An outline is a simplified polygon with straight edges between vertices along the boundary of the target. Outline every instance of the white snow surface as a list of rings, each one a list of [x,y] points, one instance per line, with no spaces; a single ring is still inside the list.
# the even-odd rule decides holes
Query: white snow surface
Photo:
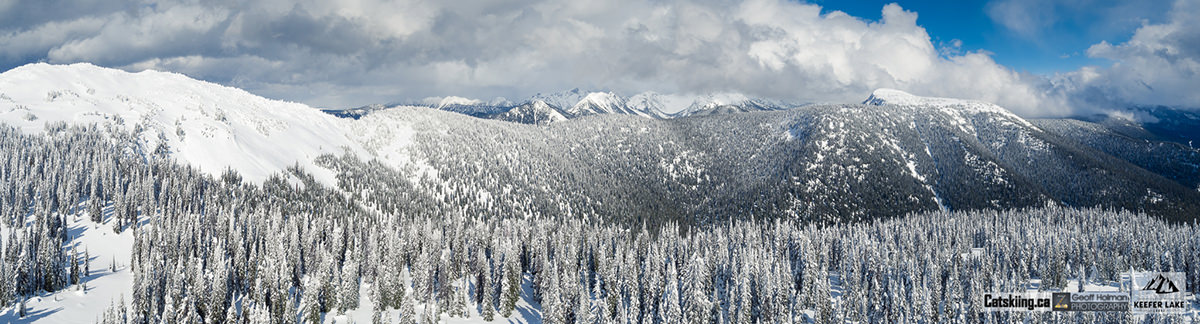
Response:
[[[522,278],[521,293],[511,317],[504,318],[497,310],[492,321],[487,321],[482,318],[481,309],[469,301],[464,301],[468,306],[466,317],[452,317],[444,313],[439,313],[436,323],[459,324],[499,323],[514,324],[542,324],[542,306],[532,299],[533,294],[532,277],[526,273]],[[370,284],[364,284],[360,289],[360,300],[359,307],[339,314],[333,312],[325,314],[322,323],[370,323],[373,315],[374,304],[368,297],[372,288]],[[414,306],[415,314],[403,314],[399,310],[389,307],[383,311],[383,318],[388,319],[393,323],[399,322],[400,318],[406,316],[414,316],[418,323],[422,323],[426,308],[431,305],[417,302]],[[473,295],[475,286],[465,277],[454,281],[450,284],[460,287],[464,287]],[[405,280],[411,280],[410,276]],[[411,281],[407,281],[410,286]]]
[[[477,105],[484,104],[484,102],[480,100],[474,99],[470,99],[462,97],[454,96],[447,96],[438,101],[437,108],[442,108],[447,106],[460,105]]]
[[[0,309],[0,323],[93,323],[102,315],[107,308],[118,303],[123,297],[127,307],[132,300],[132,270],[128,267],[133,244],[133,233],[128,229],[119,234],[115,234],[111,225],[111,217],[101,224],[93,223],[87,213],[77,216],[68,216],[70,241],[64,247],[76,246],[81,258],[86,250],[90,258],[90,271],[85,275],[86,290],[80,290],[75,285],[53,293],[43,293],[27,298],[27,317],[20,318],[15,303]],[[111,214],[111,207],[105,207],[105,215]],[[113,262],[117,264],[115,273],[111,270]]]
[[[691,105],[683,111],[685,115],[720,106],[733,105],[740,105],[751,101],[751,99],[743,94],[739,93],[712,93],[709,94],[698,96],[693,100]]]
[[[560,109],[567,110],[583,100],[583,98],[590,93],[576,88],[571,90],[554,93],[542,94],[540,93],[533,96],[532,100],[540,100]]]
[[[563,122],[569,119],[556,109],[552,107],[542,100],[534,100],[526,104],[518,106],[509,111],[504,113],[505,114],[516,116],[531,116],[544,115],[547,123]]]
[[[976,100],[918,96],[900,90],[885,88],[881,88],[872,92],[862,104],[879,106],[888,105],[910,106],[936,109],[961,117],[962,113],[975,114],[995,114],[1010,118],[1028,127],[1036,128],[1032,124],[1008,110],[995,104]]]
[[[870,96],[862,103],[873,105],[882,105],[886,104],[899,105],[922,106],[932,106],[939,107],[961,105],[998,106],[988,103],[979,101],[949,98],[931,97],[918,96],[899,90],[887,88],[881,88],[872,92]]]
[[[686,107],[686,98],[675,95],[665,95],[654,92],[644,92],[627,98],[627,106],[632,110],[646,112],[660,119],[669,117],[667,111],[677,111]]]
[[[537,94],[529,101],[542,101],[559,108],[573,115],[604,114],[616,113],[663,119],[670,118],[674,115],[685,116],[690,112],[699,111],[723,105],[741,105],[754,101],[746,95],[739,93],[727,92],[700,94],[663,94],[652,91],[642,92],[626,98],[614,92],[596,91],[585,91],[577,88],[567,91],[548,94]]]
[[[56,65],[37,63],[16,68],[0,74],[0,122],[19,128],[28,133],[43,132],[45,123],[62,122],[75,125],[110,124],[122,126],[126,131],[134,131],[137,124],[141,124],[140,143],[145,152],[153,151],[164,137],[172,156],[209,174],[218,175],[227,167],[236,170],[248,181],[260,182],[270,175],[298,163],[325,184],[334,185],[333,172],[314,166],[313,158],[325,153],[363,153],[361,141],[374,136],[352,136],[350,124],[355,121],[335,117],[303,104],[266,99],[238,89],[192,79],[180,74],[152,71],[133,73],[86,64]],[[393,148],[405,143],[390,143]]]
[[[578,116],[592,114],[609,114],[618,112],[623,110],[624,103],[624,99],[612,92],[593,92],[588,94],[581,100],[569,109],[568,113]]]

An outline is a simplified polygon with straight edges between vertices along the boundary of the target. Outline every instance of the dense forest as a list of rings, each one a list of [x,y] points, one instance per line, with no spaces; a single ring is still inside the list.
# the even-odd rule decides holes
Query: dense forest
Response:
[[[1200,193],[1174,171],[1200,159],[1198,150],[1183,148],[1157,158],[1157,164],[1175,168],[1152,168],[1127,154],[1111,155],[1083,143],[1061,128],[1043,129],[1010,114],[912,106],[829,105],[800,107],[785,111],[753,112],[660,120],[622,115],[593,115],[545,126],[522,125],[421,108],[401,107],[377,111],[356,121],[364,124],[414,128],[411,156],[429,169],[409,172],[410,176],[387,176],[386,161],[338,162],[330,168],[355,175],[342,189],[361,196],[366,188],[371,201],[390,206],[385,200],[400,195],[388,179],[429,175],[433,186],[448,187],[451,198],[465,201],[482,201],[487,197],[521,195],[540,212],[641,223],[667,220],[695,224],[750,217],[777,218],[833,223],[932,211],[1028,208],[1051,204],[1078,208],[1099,207],[1137,211],[1186,222],[1200,214]],[[1117,143],[1138,151],[1160,142],[1133,143]],[[420,192],[442,192],[427,188]]]
[[[490,194],[469,182],[454,182],[479,172],[391,170],[374,160],[364,162],[352,156],[322,156],[319,163],[337,171],[338,188],[325,187],[296,167],[258,184],[246,182],[231,170],[216,178],[171,160],[162,146],[146,152],[118,128],[49,124],[44,135],[31,135],[0,127],[1,238],[0,305],[15,305],[22,313],[25,296],[83,285],[89,256],[74,241],[68,218],[87,218],[133,233],[133,294],[115,304],[99,321],[105,323],[312,323],[347,310],[372,307],[379,323],[431,323],[443,318],[478,314],[486,320],[514,315],[519,301],[535,306],[546,323],[725,323],[848,322],[1104,322],[1133,320],[1124,313],[982,312],[982,291],[1062,290],[1070,282],[1113,283],[1130,270],[1186,271],[1192,293],[1200,286],[1200,229],[1195,221],[1179,222],[1129,212],[1047,206],[1033,209],[925,212],[856,222],[826,222],[784,217],[719,218],[703,222],[602,217],[601,207],[559,205],[526,187],[515,186],[502,194]],[[1185,320],[1174,315],[1149,315],[1140,320],[1176,322]],[[500,181],[509,179],[477,177],[478,181]]]

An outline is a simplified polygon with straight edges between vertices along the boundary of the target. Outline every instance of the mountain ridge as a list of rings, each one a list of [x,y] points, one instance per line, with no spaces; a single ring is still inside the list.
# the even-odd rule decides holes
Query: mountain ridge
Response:
[[[821,221],[854,221],[930,210],[1013,209],[1053,204],[1080,207],[1097,206],[1144,211],[1174,219],[1200,212],[1196,174],[1180,168],[1194,162],[1195,150],[1174,145],[1168,150],[1146,150],[1165,158],[1151,164],[1121,150],[1144,147],[1136,141],[1091,140],[1074,132],[1090,124],[1032,123],[998,106],[976,101],[919,97],[897,91],[875,91],[863,105],[811,105],[782,110],[658,119],[644,114],[622,114],[627,99],[612,93],[592,96],[584,108],[607,112],[574,119],[553,105],[539,100],[501,110],[459,105],[470,100],[440,100],[443,110],[417,106],[369,107],[357,118],[340,118],[304,105],[270,100],[231,88],[161,72],[130,73],[87,65],[34,65],[0,74],[0,120],[29,133],[50,132],[47,123],[112,125],[135,133],[143,152],[155,152],[162,143],[167,154],[215,175],[230,167],[255,181],[297,164],[328,186],[369,185],[394,171],[413,188],[426,188],[397,196],[434,194],[472,200],[523,199],[549,214],[578,215],[582,213],[606,219],[657,216],[695,223],[742,217],[789,217]],[[315,161],[331,155],[366,161],[364,166]],[[346,193],[359,194],[365,188],[343,187]],[[469,188],[466,196],[444,188]],[[361,178],[348,182],[347,171]]]
[[[134,73],[87,64],[55,65],[37,63],[16,68],[0,74],[0,119],[27,132],[44,132],[44,125],[52,123],[116,125],[139,136],[140,144],[151,151],[160,146],[174,156],[214,175],[231,168],[254,180],[259,181],[298,162],[311,166],[311,159],[322,154],[361,150],[354,140],[344,135],[345,121],[302,104],[262,98],[240,89],[193,79],[181,74],[148,70]],[[320,178],[331,184],[333,175],[314,167]]]

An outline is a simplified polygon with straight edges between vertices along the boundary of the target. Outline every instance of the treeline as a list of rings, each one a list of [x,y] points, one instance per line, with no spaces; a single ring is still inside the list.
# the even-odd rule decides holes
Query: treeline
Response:
[[[434,179],[428,183],[441,198],[477,201],[514,194],[543,213],[610,220],[634,224],[665,222],[704,224],[732,219],[785,217],[789,219],[830,223],[857,221],[937,210],[1019,209],[1055,204],[1079,208],[1097,207],[1130,210],[1189,223],[1200,211],[1200,193],[1161,168],[1144,168],[1072,140],[1058,129],[1039,129],[1005,114],[903,106],[821,105],[774,112],[757,112],[661,120],[619,115],[595,115],[540,127],[488,120],[421,108],[396,108],[374,112],[358,122],[412,128],[414,133],[402,153],[433,172],[408,173],[402,179],[425,173]],[[354,194],[395,181],[380,178],[384,163],[335,161],[339,170],[357,174],[343,190]],[[1193,161],[1177,154],[1153,155],[1158,164],[1187,169]],[[386,204],[380,191],[373,189],[371,201]]]
[[[1196,225],[1170,225],[1146,216],[1128,213],[1050,208],[1009,212],[931,213],[884,221],[823,227],[786,221],[726,223],[683,231],[676,225],[653,230],[551,218],[482,218],[447,215],[443,218],[354,217],[326,212],[288,214],[272,211],[164,218],[140,229],[135,246],[135,295],[129,308],[104,319],[111,323],[178,322],[314,323],[327,316],[362,307],[372,307],[378,323],[431,323],[446,317],[481,316],[486,319],[515,315],[519,299],[538,306],[546,323],[675,323],[900,322],[1106,322],[1130,320],[1125,313],[983,313],[982,296],[985,292],[1025,291],[1039,278],[1041,290],[1062,290],[1069,281],[1106,285],[1119,280],[1121,272],[1144,269],[1187,272],[1193,292],[1199,272],[1200,245]],[[366,293],[371,305],[359,305],[360,293]]]
[[[1188,272],[1190,291],[1200,287],[1200,238],[1196,224],[1169,224],[1156,218],[1124,212],[1046,208],[1017,211],[937,212],[850,224],[828,225],[784,219],[719,221],[700,226],[671,221],[626,223],[546,212],[520,195],[479,198],[480,192],[448,184],[435,177],[406,177],[405,172],[366,173],[357,160],[325,156],[322,163],[338,170],[341,191],[324,187],[295,167],[258,185],[245,183],[232,171],[215,178],[140,149],[118,130],[51,125],[48,136],[31,136],[0,128],[5,225],[3,265],[2,303],[9,306],[36,292],[61,290],[76,282],[72,275],[80,256],[64,226],[68,217],[95,217],[135,232],[132,257],[133,295],[100,318],[104,323],[311,323],[353,309],[372,306],[378,322],[431,323],[445,316],[512,316],[523,303],[538,305],[547,323],[771,323],[809,320],[819,322],[908,322],[1125,321],[1127,314],[982,313],[982,292],[1026,290],[1038,278],[1042,290],[1062,289],[1070,279],[1106,284],[1130,269]],[[400,190],[384,191],[391,186],[365,186],[389,178]],[[405,191],[404,200],[381,199]],[[94,205],[113,212],[92,212]],[[364,292],[370,305],[359,303]]]
[[[140,152],[132,137],[123,131],[93,127],[68,127],[64,122],[46,125],[47,136],[27,136],[10,127],[0,127],[0,234],[2,262],[0,270],[0,305],[9,305],[41,291],[56,291],[72,285],[82,285],[90,266],[90,255],[86,249],[75,246],[68,227],[69,220],[86,215],[98,221],[104,216],[111,220],[118,231],[137,223],[140,211],[173,211],[170,207],[176,205],[165,192],[179,193],[162,174],[164,169],[180,171],[176,176],[187,177],[190,170],[175,166],[173,162],[164,162],[161,154]],[[200,183],[194,171],[189,173],[192,177],[175,183],[194,186]],[[103,205],[111,205],[111,212],[106,216],[102,211]]]
[[[1126,161],[1190,188],[1200,188],[1200,167],[1200,149],[1156,137],[1135,124],[1121,125],[1109,124],[1105,125],[1070,119],[1045,119],[1033,121],[1038,127],[1057,134]]]

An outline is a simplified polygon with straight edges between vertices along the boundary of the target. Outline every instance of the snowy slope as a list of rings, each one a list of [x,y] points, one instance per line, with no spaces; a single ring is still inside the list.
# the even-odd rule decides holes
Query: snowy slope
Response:
[[[696,97],[690,106],[681,113],[683,115],[691,115],[703,110],[715,108],[720,106],[735,105],[739,105],[744,104],[750,101],[750,98],[740,93],[723,93],[719,94],[709,94]]]
[[[81,258],[86,251],[90,259],[90,271],[85,278],[86,290],[81,290],[74,286],[69,287],[54,293],[44,293],[30,297],[27,301],[27,317],[20,318],[15,304],[5,308],[0,308],[0,323],[92,323],[109,307],[118,303],[123,299],[127,305],[132,301],[132,272],[128,267],[133,244],[133,233],[128,230],[116,235],[113,230],[111,218],[103,224],[98,224],[91,221],[85,212],[83,215],[68,217],[70,235],[74,238],[64,248],[76,247]],[[106,207],[104,212],[109,215],[113,209]],[[117,264],[113,273],[112,262]]]
[[[639,95],[632,101],[617,94],[612,92],[591,92],[566,111],[570,118],[575,118],[584,116],[606,114],[618,114],[631,115],[655,119],[666,118],[666,114],[661,111],[661,107],[662,103],[649,95]]]
[[[65,122],[72,124],[111,124],[123,126],[126,131],[140,130],[141,143],[146,152],[153,151],[164,138],[169,146],[171,155],[210,174],[218,174],[226,168],[233,168],[250,181],[261,181],[269,175],[297,163],[306,167],[325,183],[332,183],[332,174],[312,166],[312,159],[323,153],[341,153],[344,147],[355,153],[360,152],[360,145],[345,132],[348,122],[302,104],[265,99],[238,89],[192,79],[180,74],[151,71],[132,73],[85,64],[62,65],[30,64],[0,74],[0,122],[18,127],[27,132],[41,132],[46,122]]]
[[[586,95],[584,98],[567,110],[568,114],[574,117],[601,114],[611,114],[625,111],[625,99],[611,92],[593,92]]]
[[[578,103],[590,93],[579,88],[575,88],[570,90],[560,92],[543,94],[539,93],[533,96],[530,101],[539,100],[545,102],[550,105],[563,110],[569,109]]]
[[[471,99],[462,97],[454,96],[448,96],[444,97],[437,101],[436,106],[439,109],[450,106],[457,105],[479,105],[484,103],[483,101],[476,99]]]
[[[496,114],[485,116],[486,118],[527,124],[540,125],[546,125],[567,120],[567,118],[559,109],[555,108],[540,100],[533,100],[533,101],[514,107],[504,112]]]
[[[499,98],[490,102],[453,96],[427,98],[414,105],[459,113],[475,117],[529,124],[544,124],[591,115],[631,115],[654,119],[665,119],[698,115],[730,114],[744,112],[782,110],[799,105],[752,98],[740,93],[710,93],[701,95],[687,94],[665,94],[649,91],[626,97],[610,91],[587,91],[577,88],[566,91],[547,94],[537,94],[518,105]],[[368,113],[380,110],[383,105],[357,108],[328,110],[324,112],[340,117],[357,119]],[[554,115],[562,115],[562,120]]]
[[[477,99],[472,99],[455,96],[450,96],[441,98],[426,98],[419,106],[424,106],[439,110],[451,111],[477,117],[482,117],[503,112],[513,107],[513,104],[502,98],[497,98],[491,102],[487,102]]]
[[[879,106],[888,105],[913,106],[941,109],[945,112],[961,114],[976,114],[981,113],[996,114],[1015,119],[1024,125],[1032,127],[1030,123],[1006,109],[995,104],[981,101],[949,98],[917,96],[900,90],[885,88],[874,90],[862,104]]]
[[[627,105],[630,109],[647,112],[656,118],[663,119],[670,117],[665,111],[677,111],[685,103],[683,97],[663,95],[655,92],[644,92],[628,98]]]
[[[770,111],[787,109],[788,105],[773,102],[761,99],[754,99],[739,93],[712,93],[695,97],[690,105],[685,109],[670,116],[675,117],[701,116],[759,111]]]

